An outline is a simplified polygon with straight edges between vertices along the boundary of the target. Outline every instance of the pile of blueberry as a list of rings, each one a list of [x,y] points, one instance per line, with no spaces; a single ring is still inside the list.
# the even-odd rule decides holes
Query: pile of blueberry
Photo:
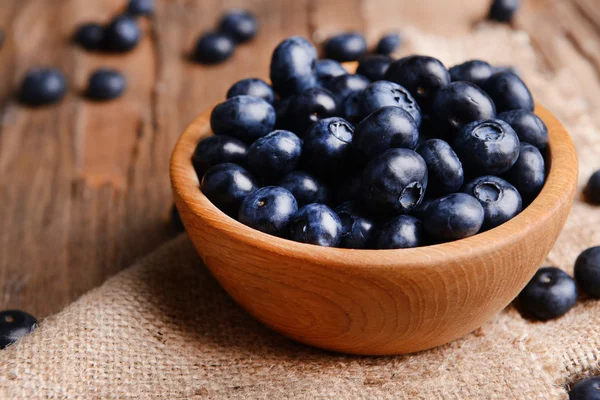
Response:
[[[316,48],[302,37],[292,37],[283,41],[273,52],[270,69],[272,86],[257,78],[245,79],[234,84],[227,93],[227,99],[212,110],[210,121],[214,136],[201,140],[191,160],[201,181],[201,190],[219,209],[248,226],[269,234],[301,242],[333,247],[384,249],[413,247],[461,239],[495,227],[514,217],[538,195],[546,179],[544,154],[548,143],[547,127],[533,112],[534,102],[528,89],[518,75],[504,69],[499,70],[482,61],[475,60],[447,69],[438,59],[425,56],[411,56],[396,60],[381,55],[361,56],[356,74],[351,74],[337,61],[329,59],[318,60]],[[334,54],[330,40],[326,45],[326,53],[342,60],[356,58],[358,45],[346,43],[337,37]],[[356,39],[354,35],[341,36],[353,44]]]

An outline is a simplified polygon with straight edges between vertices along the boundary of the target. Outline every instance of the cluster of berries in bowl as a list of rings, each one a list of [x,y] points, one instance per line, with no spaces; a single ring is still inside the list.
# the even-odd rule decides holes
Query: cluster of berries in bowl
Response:
[[[283,41],[273,52],[270,69],[271,85],[259,79],[245,79],[234,84],[227,93],[227,99],[212,110],[210,121],[214,135],[200,141],[191,160],[201,181],[201,190],[210,201],[226,214],[253,228],[269,234],[305,243],[335,247],[366,249],[389,249],[414,247],[462,239],[493,228],[513,218],[539,194],[546,179],[545,153],[548,143],[548,131],[542,120],[533,113],[534,101],[526,85],[515,73],[475,59],[448,69],[437,59],[426,56],[410,56],[396,60],[380,55],[361,57],[354,75],[336,61],[317,58],[317,51],[310,42],[300,37],[292,37]]]

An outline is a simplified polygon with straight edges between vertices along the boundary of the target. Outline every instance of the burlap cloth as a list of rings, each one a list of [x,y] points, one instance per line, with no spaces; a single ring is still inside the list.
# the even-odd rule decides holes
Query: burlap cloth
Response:
[[[448,345],[418,354],[393,357],[361,357],[332,354],[291,342],[261,326],[232,301],[216,283],[197,256],[187,237],[183,235],[83,297],[60,313],[44,320],[39,329],[19,343],[0,353],[0,397],[24,399],[48,398],[91,399],[155,398],[230,399],[390,399],[405,398],[546,399],[565,398],[568,385],[583,376],[598,373],[600,365],[600,302],[584,298],[564,318],[544,323],[525,321],[512,306],[477,331]],[[580,186],[593,169],[600,167],[598,134],[590,117],[587,103],[578,96],[577,80],[569,69],[551,74],[543,70],[526,34],[502,28],[485,26],[469,37],[449,39],[432,37],[409,30],[410,50],[438,56],[448,65],[470,58],[482,58],[498,64],[516,64],[539,101],[555,112],[568,127],[578,146],[581,164]],[[600,243],[600,209],[585,204],[578,198],[565,228],[547,262],[571,273],[573,262],[582,249]]]

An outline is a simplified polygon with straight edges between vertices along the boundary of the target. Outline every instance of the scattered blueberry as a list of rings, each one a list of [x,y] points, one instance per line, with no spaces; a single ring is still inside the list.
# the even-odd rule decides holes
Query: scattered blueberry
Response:
[[[316,65],[317,59],[317,53],[315,48],[310,42],[303,38],[298,36],[294,36],[287,39],[280,43],[274,51],[272,57],[270,68],[270,78],[274,88],[278,94],[284,97],[298,93],[317,85]]]
[[[244,224],[259,231],[276,236],[282,236],[286,235],[288,226],[292,217],[298,210],[298,206],[295,198],[289,191],[281,187],[273,186],[268,186],[257,190],[246,197],[241,204],[238,216],[238,220]]]
[[[351,33],[346,33],[334,36],[325,43],[325,54],[327,58],[342,62],[353,61],[357,60],[367,52],[367,44],[364,36],[358,33],[353,32]]]
[[[596,204],[600,204],[600,169],[591,175],[587,183],[585,190],[585,194],[587,198],[591,203]]]
[[[576,282],[583,291],[595,298],[600,298],[600,246],[596,246],[587,249],[579,255],[575,263],[574,273]]]
[[[337,184],[334,191],[335,199],[336,204],[340,204],[350,200],[355,200],[360,198],[360,194],[362,179],[362,174],[358,173],[353,174],[349,174],[342,178]]]
[[[219,24],[219,31],[230,36],[235,42],[240,43],[246,42],[254,38],[258,30],[258,23],[255,15],[249,11],[243,10],[231,10],[223,16]]]
[[[90,76],[86,94],[88,98],[99,101],[108,101],[120,97],[126,89],[126,81],[124,76],[118,71],[106,68],[102,68],[97,70]]]
[[[95,23],[86,23],[79,26],[75,34],[74,39],[80,46],[88,50],[97,51],[102,49],[104,44],[105,29],[102,25]]]
[[[170,212],[171,220],[171,225],[173,228],[175,232],[180,233],[185,231],[185,228],[181,219],[180,214],[175,204],[173,204],[171,208],[171,214]]]
[[[369,79],[359,74],[345,74],[331,79],[327,86],[327,87],[336,97],[339,104],[342,104],[349,96],[361,93],[370,83]]]
[[[37,320],[29,314],[19,310],[6,310],[0,312],[0,349],[4,349],[9,345],[19,340],[30,333],[37,328]]]
[[[518,190],[522,198],[524,204],[529,204],[535,199],[542,189],[546,179],[546,174],[544,158],[540,152],[536,147],[521,141],[519,156],[515,164],[502,176]]]
[[[376,47],[375,52],[378,54],[389,55],[396,51],[400,47],[401,43],[401,38],[399,33],[391,33],[381,37]]]
[[[491,6],[489,13],[489,19],[500,22],[508,22],[512,19],[514,14],[519,7],[520,0],[494,0]]]
[[[235,217],[244,198],[259,188],[254,177],[242,167],[231,163],[223,163],[212,167],[206,172],[201,182],[201,189],[205,196],[219,209],[230,216]]]
[[[256,140],[250,147],[248,151],[248,166],[250,170],[257,177],[269,181],[279,178],[295,169],[299,164],[302,152],[302,140],[297,137],[294,133],[284,130],[277,130]]]
[[[480,230],[483,224],[484,218],[484,210],[479,201],[474,197],[464,193],[454,193],[435,200],[425,209],[423,223],[426,230],[432,237],[440,241],[449,241],[461,239],[477,234]]]
[[[325,205],[313,203],[304,206],[297,211],[290,223],[290,239],[299,242],[331,247],[336,247],[340,244],[342,232],[341,220],[335,212]]]
[[[125,15],[119,15],[106,28],[104,34],[104,48],[110,51],[119,52],[126,52],[131,50],[136,47],[141,37],[141,32],[136,22],[132,17]]]
[[[425,244],[425,233],[422,222],[418,219],[412,216],[406,215],[400,215],[389,220],[376,231],[375,236],[375,249],[396,249],[417,247]]]
[[[338,62],[334,60],[326,59],[321,59],[316,62],[316,75],[319,82],[322,86],[327,86],[328,83],[334,78],[348,73],[346,69]]]
[[[356,73],[364,76],[373,81],[383,80],[385,73],[394,59],[385,55],[370,55],[361,58],[357,69]]]
[[[328,90],[317,87],[308,89],[297,95],[292,97],[288,102],[286,109],[281,111],[278,117],[278,126],[292,131],[302,138],[310,126],[317,121],[325,118],[332,117],[338,113],[338,105],[335,96]]]
[[[233,163],[243,166],[247,165],[248,148],[246,144],[238,139],[227,136],[209,136],[198,143],[192,157],[192,163],[197,174],[200,179],[209,168],[215,165],[223,163]]]
[[[198,40],[195,47],[193,55],[194,60],[204,64],[214,64],[223,62],[233,55],[235,48],[235,44],[231,38],[225,34],[210,32],[202,35]]]
[[[304,137],[304,142],[303,151],[305,164],[313,171],[320,176],[329,177],[338,176],[347,171],[352,154],[352,150],[351,146],[354,130],[351,124],[342,118],[336,117],[319,120],[313,124],[309,129]]]
[[[300,170],[290,172],[279,181],[278,185],[290,191],[296,199],[299,207],[312,203],[328,204],[330,195],[328,187],[322,182],[311,174]]]
[[[522,109],[528,111],[534,111],[534,101],[529,90],[523,81],[516,74],[507,71],[497,72],[484,82],[483,88],[494,102],[498,113],[513,110]]]
[[[263,80],[256,78],[248,78],[236,82],[228,91],[225,98],[229,98],[241,95],[246,95],[260,98],[273,105],[275,98],[274,90]]]
[[[53,68],[35,68],[28,71],[20,86],[19,97],[20,101],[25,104],[35,106],[39,106],[51,104],[57,102],[63,98],[67,90],[67,82],[64,76],[60,70]]]
[[[576,285],[573,279],[560,269],[553,267],[544,267],[539,269],[530,281],[518,296],[519,306],[525,314],[539,320],[544,321],[560,317],[568,311],[575,305],[578,294]]]
[[[359,100],[359,106],[362,117],[365,117],[374,111],[385,106],[393,106],[400,107],[411,115],[419,127],[421,120],[421,111],[419,106],[411,94],[403,87],[395,83],[386,81],[377,81],[370,84],[361,94]]]
[[[517,134],[521,141],[529,143],[537,148],[541,151],[544,151],[548,145],[548,129],[542,120],[532,112],[527,110],[513,110],[499,114],[496,118],[503,120],[511,126]]]
[[[428,170],[428,194],[443,195],[453,193],[459,190],[463,184],[464,180],[464,173],[461,161],[448,143],[440,139],[429,139],[420,145],[417,150],[426,162]]]
[[[600,400],[600,375],[595,377],[589,377],[582,380],[573,386],[569,392],[569,400]]]
[[[496,72],[495,68],[485,61],[477,60],[471,60],[452,67],[449,70],[452,82],[461,81],[465,81],[473,83],[481,87],[486,80],[494,73]]]
[[[505,180],[494,176],[481,176],[467,183],[463,191],[479,200],[484,210],[484,219],[482,231],[488,230],[498,226],[511,219],[522,211],[522,199],[517,189]]]
[[[371,239],[375,226],[374,222],[360,211],[360,206],[353,201],[347,201],[336,208],[335,211],[340,219],[342,229],[340,247],[344,248],[363,249],[368,248],[371,243]]]
[[[127,12],[128,14],[136,16],[145,15],[151,15],[154,11],[155,4],[154,0],[130,0],[128,5]]]
[[[232,136],[247,142],[251,142],[272,132],[275,124],[276,116],[275,111],[272,105],[260,98],[242,95],[233,97],[217,105],[213,110],[211,114],[210,121],[212,130],[215,135],[227,135]]]

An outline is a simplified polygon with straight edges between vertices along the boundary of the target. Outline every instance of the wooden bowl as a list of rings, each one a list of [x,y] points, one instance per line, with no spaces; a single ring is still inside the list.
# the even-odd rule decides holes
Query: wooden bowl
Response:
[[[324,349],[347,353],[371,355],[390,355],[424,350],[452,341],[478,328],[497,314],[513,300],[531,278],[552,247],[564,224],[574,197],[578,173],[576,152],[568,134],[558,120],[547,110],[538,105],[536,112],[545,122],[550,132],[549,174],[543,190],[533,203],[514,219],[492,230],[456,242],[411,249],[387,250],[353,250],[322,247],[294,242],[265,234],[245,226],[221,212],[200,192],[198,178],[190,161],[198,141],[212,134],[209,119],[211,110],[204,112],[183,133],[174,150],[171,163],[171,181],[176,204],[191,240],[210,271],[228,293],[251,314],[267,326],[294,340]]]

